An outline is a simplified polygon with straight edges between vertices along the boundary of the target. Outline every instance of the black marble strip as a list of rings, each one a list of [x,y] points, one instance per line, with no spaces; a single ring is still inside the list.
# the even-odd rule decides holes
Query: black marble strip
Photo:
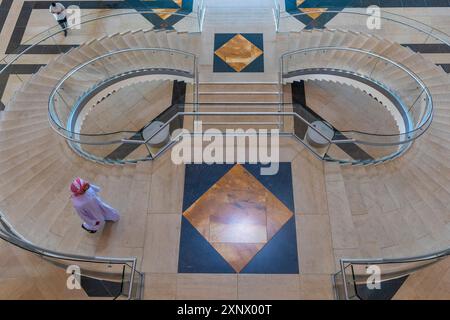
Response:
[[[69,50],[73,48],[78,47],[78,45],[36,45],[30,49],[26,52],[23,54],[59,54],[68,52]],[[16,52],[21,53],[25,50],[32,46],[30,45],[24,45],[20,44],[20,45],[13,44],[10,48],[9,45],[5,53],[8,54],[12,54]]]
[[[63,4],[66,8],[69,6],[74,5],[79,7],[82,9],[129,9],[135,7],[126,0],[124,1],[57,1]],[[48,10],[50,5],[52,1],[25,1],[26,3],[30,3],[33,9],[44,9]]]
[[[17,48],[21,43],[25,32],[26,26],[31,15],[33,9],[31,3],[24,2],[15,25],[14,29],[5,52],[7,54],[17,53]]]
[[[306,97],[305,85],[304,81],[296,81],[291,84],[292,94],[292,99],[294,106],[294,112],[298,114],[310,123],[314,121],[324,121],[328,122],[310,108],[307,106]],[[357,145],[352,143],[335,144],[347,154],[354,159],[361,160],[372,160],[374,159]],[[295,118],[294,123],[294,132],[298,137],[304,141],[308,125],[299,119]],[[347,137],[340,131],[333,127],[335,134],[340,139],[347,139]]]
[[[168,8],[178,8],[173,1],[160,1],[144,2],[133,0],[126,0],[122,1],[60,1],[65,7],[75,5],[83,9],[148,9],[161,7]],[[52,1],[25,1],[23,5],[5,53],[12,54],[22,52],[31,45],[22,44],[24,34],[33,9],[48,9]],[[37,45],[25,53],[27,54],[57,54],[66,52],[77,45]],[[157,28],[172,28],[169,26],[176,23],[184,17],[180,16],[172,16],[166,22],[155,14],[142,14],[148,20]],[[189,10],[182,9],[183,12],[188,13]]]
[[[0,34],[2,30],[6,21],[7,17],[13,2],[13,0],[3,0],[0,5]]]
[[[414,51],[418,53],[426,53],[424,54],[431,53],[450,53],[450,46],[449,46],[445,44],[401,44],[404,46],[409,48]]]
[[[380,289],[369,289],[366,284],[360,284],[356,285],[356,293],[358,298],[362,300],[391,300],[395,295],[409,276],[407,275],[402,277],[380,282]]]
[[[105,159],[110,160],[114,160],[114,161],[126,159],[125,158],[134,151],[141,146],[141,144],[122,144],[105,157]],[[143,140],[142,132],[137,132],[137,133],[127,139],[129,140]]]
[[[371,5],[377,5],[382,8],[397,7],[445,7],[450,6],[450,2],[447,0],[354,0],[356,1],[351,1],[361,7],[367,7]]]
[[[11,65],[0,74],[0,100],[6,88],[9,77],[12,74],[33,74],[37,72],[40,68],[44,66],[45,65],[39,64],[14,64],[16,65]],[[4,102],[0,101],[0,107],[0,111],[3,111],[5,108]],[[0,64],[0,70],[2,70],[6,65],[2,64]]]
[[[450,64],[436,64],[441,67],[442,67],[445,72],[450,73]]]
[[[302,4],[302,7],[325,8],[341,7],[356,8],[364,8],[372,5],[376,5],[382,8],[401,7],[446,7],[450,6],[450,0],[308,0]],[[290,0],[294,2],[296,0]]]
[[[156,121],[167,122],[171,118],[178,112],[184,111],[185,98],[186,92],[186,83],[182,81],[177,81],[175,80],[173,84],[173,89],[171,106],[169,107],[161,113],[150,122]],[[138,148],[142,146],[139,144],[123,144],[109,154],[105,159],[112,160],[122,160],[124,159]],[[177,129],[182,127],[182,119],[175,119],[170,125],[170,133]],[[143,140],[143,136],[142,134],[147,125],[134,134],[129,140]]]
[[[409,48],[414,51],[418,53],[427,54],[450,54],[450,46],[449,46],[445,44],[401,44],[404,46]],[[437,63],[437,65],[442,67],[445,72],[450,73],[450,64],[441,64]]]
[[[7,67],[4,71],[10,74],[32,74],[36,73],[39,69],[46,65],[44,64],[14,64]],[[0,64],[0,70],[2,70],[6,65],[4,64]]]
[[[178,112],[184,112],[185,108],[186,90],[187,87],[185,82],[175,80],[173,86],[173,90],[172,97],[171,106],[155,118],[155,120],[160,121],[164,123],[168,121]],[[170,123],[169,133],[171,133],[178,129],[183,128],[183,117],[179,116]]]
[[[105,280],[102,280],[84,276],[82,274],[80,283],[83,289],[89,297],[117,297],[121,294],[123,287],[121,282],[117,282]]]
[[[33,9],[48,9],[52,1],[25,1],[22,7],[15,25],[14,30],[10,39],[5,54],[11,54],[21,52],[31,46],[29,45],[22,45],[23,38],[25,33],[26,27],[31,16]],[[76,5],[83,9],[108,9],[115,8],[119,9],[128,8],[132,8],[127,1],[59,1],[67,7],[71,5]],[[66,52],[76,45],[38,45],[26,53],[28,54],[58,54],[64,52]]]

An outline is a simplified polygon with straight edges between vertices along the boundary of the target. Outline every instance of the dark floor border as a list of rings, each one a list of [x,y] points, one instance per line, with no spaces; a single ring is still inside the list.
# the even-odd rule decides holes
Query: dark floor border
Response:
[[[3,29],[4,26],[10,10],[13,2],[13,0],[3,0],[0,5],[0,34]]]
[[[407,47],[410,49],[415,52],[420,53],[428,54],[435,53],[446,54],[450,53],[450,46],[447,45],[443,43],[430,43],[426,44],[403,44],[401,45]]]
[[[164,123],[173,117],[176,113],[180,112],[184,112],[185,101],[186,95],[186,83],[182,81],[175,80],[173,83],[172,98],[171,104],[162,112],[158,116],[151,120],[149,120],[149,124],[154,121],[160,121]],[[142,146],[138,144],[122,144],[103,159],[114,160],[122,160],[124,159],[138,148]],[[182,127],[182,119],[175,119],[170,125],[169,132],[171,133],[175,130]],[[136,134],[131,137],[130,140],[143,140],[143,136],[142,134],[147,125],[139,130]]]
[[[11,65],[0,74],[0,111],[4,110],[5,106],[1,99],[6,88],[9,78],[11,74],[28,75],[36,73],[39,69],[46,65],[38,64],[17,64],[15,65]],[[0,70],[2,70],[6,65],[0,63]]]
[[[92,97],[94,97],[96,94],[105,89],[113,84],[132,78],[139,76],[150,75],[156,75],[161,74],[166,75],[170,75],[193,79],[195,75],[173,69],[164,69],[160,68],[158,69],[150,69],[140,70],[130,73],[119,75],[114,78],[104,82],[100,84],[91,90],[87,92],[84,96],[79,98],[77,102],[76,101],[74,105],[74,109],[71,113],[70,119],[71,118],[69,126],[71,131],[74,131],[76,120],[83,109]]]
[[[418,53],[425,54],[425,58],[427,53],[428,54],[450,54],[450,46],[447,45],[442,43],[437,43],[435,44],[401,44],[406,47],[407,47],[413,51]],[[450,73],[450,63],[436,63],[436,65],[442,67],[442,68],[445,72]]]
[[[286,78],[290,78],[303,75],[314,74],[318,73],[338,76],[347,78],[355,80],[365,84],[373,88],[382,94],[392,102],[396,108],[400,113],[403,119],[405,126],[405,130],[407,131],[411,130],[409,118],[401,101],[394,96],[391,92],[381,86],[377,85],[371,81],[353,74],[340,72],[333,69],[323,69],[319,70],[313,69],[305,69],[305,70],[290,72],[286,76]],[[341,136],[344,140],[346,136],[343,135],[338,137],[341,139]]]
[[[450,64],[436,64],[441,67],[445,72],[450,73]]]
[[[75,129],[76,120],[83,109],[89,101],[93,97],[99,92],[115,83],[131,78],[144,75],[162,74],[169,75],[173,75],[193,79],[194,75],[174,69],[151,69],[141,70],[131,73],[127,73],[116,77],[99,85],[92,90],[88,92],[75,103],[74,109],[71,113],[68,125],[72,133]],[[180,85],[174,85],[174,89],[172,97],[172,103],[176,101],[176,105],[173,104],[153,120],[163,120],[171,118],[166,116],[167,112],[175,114],[181,109],[184,110],[184,105],[186,89],[181,87],[182,81],[173,82]],[[142,145],[136,144],[122,144],[103,159],[116,160],[122,160]],[[145,127],[130,137],[129,140],[142,140],[143,138],[142,133]],[[86,153],[79,148],[77,143],[71,141],[71,146],[79,153],[85,154]]]
[[[125,0],[123,1],[59,1],[65,6],[76,5],[83,9],[146,9],[150,10],[153,8],[178,8],[173,1],[161,1],[143,2],[136,0]],[[52,1],[25,1],[22,7],[15,25],[14,30],[10,39],[5,53],[10,54],[22,52],[30,47],[30,45],[22,44],[23,39],[27,25],[32,13],[33,9],[48,9]],[[57,54],[66,52],[79,45],[36,45],[25,54]],[[157,14],[142,14],[155,28],[165,28],[170,29],[172,25],[184,18],[181,16],[173,16],[166,20],[161,19]],[[185,7],[184,2],[180,11],[187,13],[192,12],[192,2],[186,1],[189,4]]]
[[[338,6],[344,6],[350,8],[365,8],[372,5],[376,5],[382,8],[393,8],[398,7],[402,8],[411,7],[450,7],[450,0],[318,0],[308,0],[303,3],[300,7],[328,8],[332,8]],[[286,0],[286,7],[291,8],[294,6],[296,7],[296,0]]]
[[[306,100],[306,93],[304,81],[300,80],[301,81],[295,81],[291,83],[292,95],[292,102],[294,107],[293,111],[305,119],[310,123],[316,120],[328,122],[310,108],[308,106]],[[357,145],[353,143],[344,144],[335,144],[353,159],[370,161],[375,159],[372,157]],[[308,127],[304,122],[294,118],[294,131],[296,136],[302,140],[304,140]],[[334,127],[335,136],[339,136],[339,139],[346,139],[345,135]]]

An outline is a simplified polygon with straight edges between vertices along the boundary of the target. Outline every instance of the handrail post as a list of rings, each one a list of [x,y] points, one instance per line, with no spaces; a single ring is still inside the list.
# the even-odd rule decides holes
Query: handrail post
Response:
[[[342,274],[342,278],[344,290],[345,300],[349,300],[349,298],[347,284],[346,276],[345,271],[345,267],[344,260],[342,259],[340,259],[340,265]]]
[[[279,109],[278,107],[279,112],[283,112],[285,111],[284,106],[284,101],[283,82],[283,67],[282,58],[280,58],[279,61],[280,61],[279,68],[278,82],[278,86],[279,94],[278,92],[279,98]],[[283,129],[284,127],[284,116],[281,120],[281,115],[279,118],[279,129],[281,132],[281,127],[283,122]]]

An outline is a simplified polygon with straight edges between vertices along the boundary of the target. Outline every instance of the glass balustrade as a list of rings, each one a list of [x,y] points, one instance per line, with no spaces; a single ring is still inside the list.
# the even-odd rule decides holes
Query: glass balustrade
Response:
[[[24,250],[28,251],[30,255],[36,255],[44,259],[54,274],[51,281],[60,281],[54,284],[63,291],[66,299],[72,296],[75,298],[81,298],[77,290],[82,290],[86,292],[82,297],[87,299],[90,291],[103,292],[102,296],[111,299],[141,299],[142,295],[143,278],[143,274],[136,269],[137,263],[135,258],[91,257],[62,253],[39,247],[30,242],[17,233],[9,223],[4,215],[0,213],[0,238],[12,245]],[[48,274],[42,274],[44,278]],[[72,285],[70,288],[67,283]],[[69,279],[72,275],[73,279]]]
[[[386,106],[396,120],[398,125],[399,133],[386,132],[380,133],[374,131],[378,128],[366,132],[351,130],[344,130],[341,134],[357,143],[375,146],[392,146],[404,144],[412,141],[422,134],[428,127],[432,121],[433,107],[431,94],[421,79],[412,71],[400,64],[372,52],[351,48],[329,47],[316,47],[303,49],[283,55],[281,59],[282,76],[284,82],[304,79],[314,79],[334,81],[349,84],[371,94],[370,95],[390,98]]]
[[[277,22],[279,32],[295,32],[306,30],[322,29],[325,27],[330,30],[348,30],[375,35],[382,39],[387,39],[399,43],[409,43],[411,37],[415,39],[414,44],[437,43],[450,45],[450,36],[441,30],[447,30],[446,20],[442,18],[441,22],[430,16],[424,15],[420,17],[423,21],[402,15],[386,9],[378,8],[374,11],[367,8],[336,8],[332,7],[311,9],[306,12],[294,11],[290,12],[282,11],[278,6],[274,6],[275,18]],[[313,16],[320,16],[322,21],[326,21],[325,26],[309,18],[307,18]],[[433,19],[433,26],[443,26],[438,29],[427,24],[432,20],[429,19]]]
[[[126,138],[122,142],[126,145],[133,145],[142,147],[147,145],[149,153],[148,159],[154,159],[185,137],[191,138],[197,135],[213,135],[232,136],[237,134],[249,137],[265,131],[277,130],[276,134],[282,137],[290,137],[295,139],[322,160],[337,161],[344,163],[362,163],[373,162],[398,155],[398,146],[384,145],[374,146],[358,143],[344,136],[332,126],[329,131],[325,132],[295,112],[289,111],[280,111],[280,104],[257,105],[246,105],[245,109],[232,104],[228,105],[201,104],[193,105],[178,105],[179,111],[160,127],[145,138],[131,140]],[[160,135],[168,137],[162,146],[154,146],[152,140]],[[283,103],[282,110],[293,110],[295,105]],[[360,153],[377,155],[369,158],[360,158]],[[183,132],[177,129],[186,129]],[[355,149],[360,150],[358,154]]]
[[[84,43],[116,34],[120,34],[130,30],[152,30],[154,25],[147,20],[146,16],[155,14],[153,10],[118,9],[108,9],[89,13],[81,16],[81,23],[70,25],[68,36],[64,37],[63,31],[58,23],[36,35],[25,32],[23,41],[15,47],[8,48],[5,55],[0,59],[0,74],[9,74],[9,84],[14,91],[18,91],[32,77],[28,69],[25,75],[22,71],[26,65],[32,64],[38,67],[31,73],[36,73],[39,69],[34,55],[39,55],[38,63],[44,66],[55,58],[55,55],[63,54]],[[172,26],[167,26],[166,31],[172,30],[182,32],[196,33],[201,32],[206,11],[206,5],[201,0],[191,13],[181,11],[173,12],[158,11],[158,15],[166,13],[177,17],[178,22]],[[9,101],[13,96],[4,95],[3,100]],[[134,47],[142,47],[135,43]],[[134,44],[127,45],[132,48]]]
[[[441,263],[448,264],[450,249],[441,251],[426,255],[414,257],[393,259],[341,259],[341,270],[333,276],[336,298],[343,300],[360,300],[383,299],[390,299],[394,298],[398,288],[402,289],[402,285],[408,277],[414,275],[419,277],[413,278],[409,281],[417,281],[402,290],[413,290],[411,292],[405,292],[405,294],[412,294],[416,296],[422,291],[431,289],[425,286],[426,282],[419,281],[424,277],[440,277],[445,278],[445,274],[439,274],[443,269],[437,265]]]
[[[83,119],[93,109],[92,104],[99,100],[103,99],[115,91],[127,86],[131,86],[135,83],[149,82],[167,79],[173,81],[174,78],[181,81],[192,82],[196,81],[196,57],[191,54],[173,49],[155,48],[142,48],[138,49],[126,49],[112,52],[95,58],[80,65],[63,76],[50,95],[49,100],[49,115],[52,126],[63,136],[70,140],[86,144],[104,145],[109,143],[113,144],[130,137],[131,132],[124,127],[118,126],[109,132],[99,130],[87,129],[87,133],[83,133],[79,119]]]

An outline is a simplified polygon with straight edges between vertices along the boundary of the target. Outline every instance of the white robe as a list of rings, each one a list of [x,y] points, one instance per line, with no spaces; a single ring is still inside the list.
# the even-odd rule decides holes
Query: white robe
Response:
[[[64,5],[58,2],[55,7],[50,6],[49,10],[53,15],[55,19],[55,20],[59,21],[65,19],[66,17],[66,13]]]
[[[72,201],[74,208],[79,216],[84,221],[83,226],[89,230],[96,231],[100,229],[105,223],[105,221],[118,221],[120,217],[119,213],[115,209],[111,207],[107,204],[103,202],[97,194],[100,190],[100,188],[96,186],[91,184],[90,187],[83,195],[77,196],[72,195]]]

